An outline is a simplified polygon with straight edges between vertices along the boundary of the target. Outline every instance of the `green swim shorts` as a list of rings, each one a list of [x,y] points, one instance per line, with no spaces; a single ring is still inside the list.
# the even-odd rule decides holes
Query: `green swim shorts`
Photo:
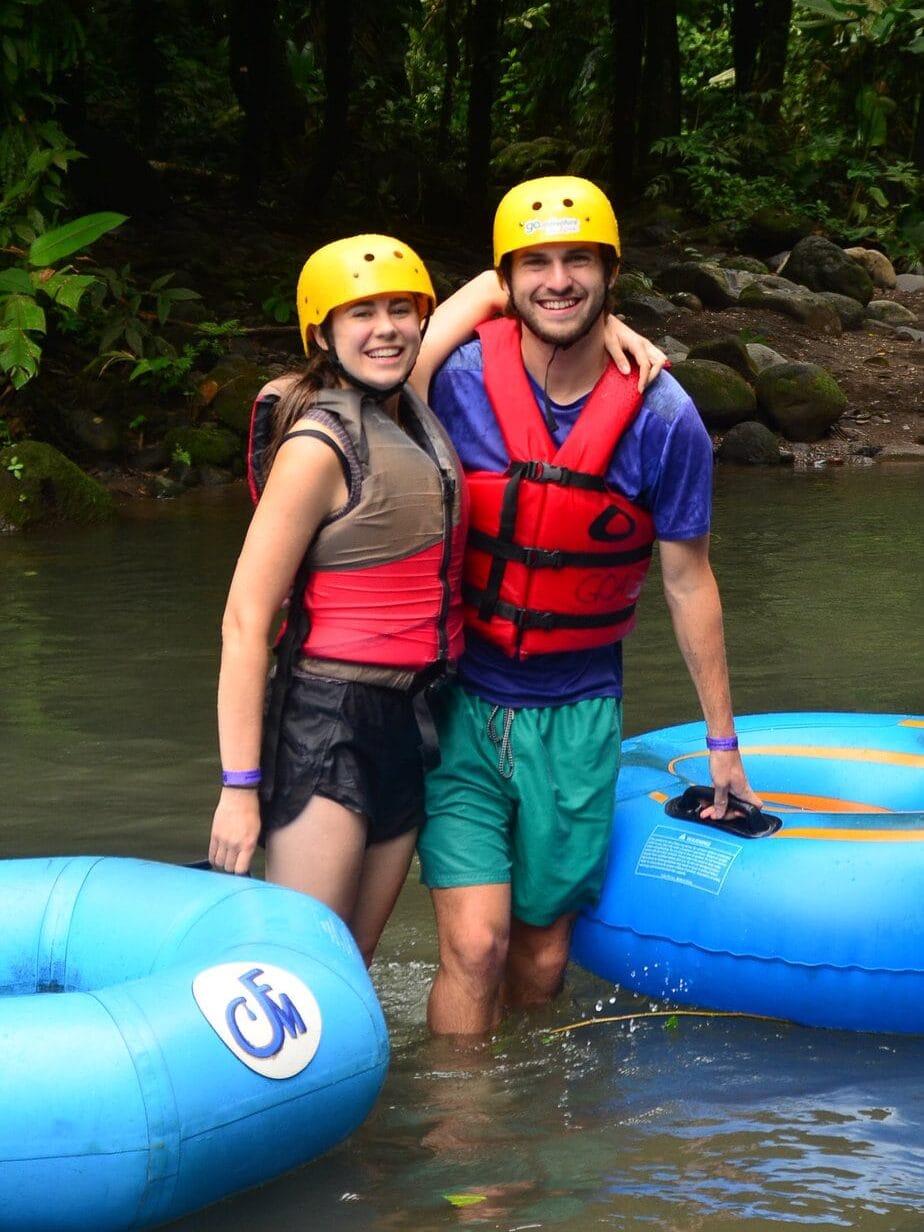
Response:
[[[418,840],[422,882],[431,889],[510,882],[513,916],[529,925],[543,926],[599,898],[612,826],[621,737],[622,704],[614,698],[591,699],[557,707],[510,710],[488,704],[455,684],[440,692],[433,706],[440,738],[441,764],[426,776],[426,822]]]

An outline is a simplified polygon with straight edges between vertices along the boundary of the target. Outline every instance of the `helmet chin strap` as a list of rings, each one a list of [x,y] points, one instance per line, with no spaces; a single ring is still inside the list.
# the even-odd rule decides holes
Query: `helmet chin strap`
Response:
[[[548,387],[551,367],[554,360],[559,351],[566,351],[590,332],[597,320],[605,312],[605,304],[597,314],[587,325],[584,331],[578,336],[565,343],[555,343],[546,368],[543,386],[543,412],[546,424],[551,434],[560,427],[552,411]]]

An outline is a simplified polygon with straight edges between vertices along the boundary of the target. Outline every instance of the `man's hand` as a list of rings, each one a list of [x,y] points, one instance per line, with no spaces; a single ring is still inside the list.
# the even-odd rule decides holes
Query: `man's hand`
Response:
[[[639,392],[644,392],[645,388],[655,380],[667,362],[666,354],[642,335],[633,330],[615,315],[606,315],[604,335],[606,348],[619,371],[627,375],[631,369],[631,361],[635,362],[639,369]]]

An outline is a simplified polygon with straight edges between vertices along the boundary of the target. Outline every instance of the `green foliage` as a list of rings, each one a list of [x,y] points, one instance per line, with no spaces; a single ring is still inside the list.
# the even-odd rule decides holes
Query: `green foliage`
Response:
[[[96,340],[101,358],[93,364],[101,373],[115,361],[136,361],[156,356],[175,358],[176,351],[160,331],[169,319],[175,305],[200,298],[198,293],[190,289],[169,286],[173,273],[156,278],[146,289],[138,286],[129,264],[117,270],[107,267],[97,268],[95,281],[88,297],[88,310],[79,321],[73,321],[73,329],[87,341]]]
[[[19,263],[0,271],[0,369],[16,389],[21,388],[37,373],[42,351],[36,337],[46,333],[46,305],[61,315],[75,315],[84,295],[97,283],[93,276],[77,273],[70,263],[54,270],[54,264],[74,255],[87,245],[125,222],[125,215],[101,213],[79,219],[36,237]]]
[[[64,202],[63,180],[69,162],[80,156],[53,118],[54,96],[51,89],[57,76],[75,67],[84,49],[83,28],[66,0],[2,0],[2,53],[0,57],[0,184],[4,185],[0,199],[0,247],[17,242],[29,244]]]
[[[224,352],[224,340],[240,331],[239,321],[232,320],[224,323],[204,322],[196,326],[196,335],[178,351],[160,338],[154,339],[162,349],[161,353],[149,358],[127,353],[115,353],[109,357],[110,361],[123,361],[133,363],[130,380],[150,384],[163,393],[178,391],[189,397],[195,392],[192,379],[194,371],[201,366],[201,360],[215,358]]]

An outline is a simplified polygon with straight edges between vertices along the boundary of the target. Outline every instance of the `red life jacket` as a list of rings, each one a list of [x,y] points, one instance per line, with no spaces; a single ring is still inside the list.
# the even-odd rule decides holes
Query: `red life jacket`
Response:
[[[522,363],[519,323],[507,318],[480,326],[484,384],[511,460],[506,472],[468,471],[471,518],[463,581],[466,626],[512,657],[594,648],[621,640],[634,626],[636,601],[648,570],[655,534],[651,514],[608,486],[604,478],[617,443],[642,406],[636,375],[624,376],[609,362],[562,447],[557,448],[544,422]]]
[[[402,415],[410,431],[401,430],[372,399],[365,399],[353,390],[321,390],[306,410],[307,417],[339,425],[350,497],[344,511],[321,525],[312,542],[293,592],[293,603],[299,593],[304,616],[298,642],[302,669],[405,688],[408,675],[446,667],[461,655],[463,635],[459,592],[467,508],[460,465],[448,438],[431,411],[408,389],[402,395]],[[262,460],[280,387],[268,386],[256,401],[252,418],[248,468],[252,496],[257,500],[265,481]]]

